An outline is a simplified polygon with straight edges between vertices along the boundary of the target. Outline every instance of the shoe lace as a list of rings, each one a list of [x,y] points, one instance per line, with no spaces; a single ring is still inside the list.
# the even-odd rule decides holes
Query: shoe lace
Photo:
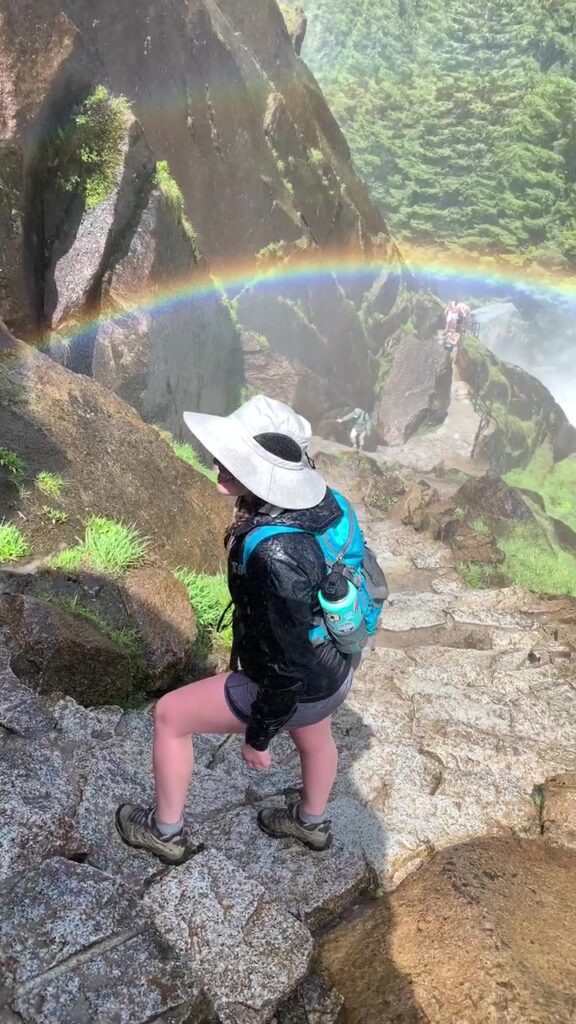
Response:
[[[129,816],[132,823],[143,826],[150,825],[153,823],[152,808],[139,807],[135,807]]]

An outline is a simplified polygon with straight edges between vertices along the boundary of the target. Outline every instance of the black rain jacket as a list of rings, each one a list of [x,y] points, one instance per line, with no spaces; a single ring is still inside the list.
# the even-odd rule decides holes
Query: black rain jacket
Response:
[[[258,695],[253,704],[246,732],[246,742],[256,750],[266,750],[272,738],[292,716],[299,702],[313,702],[332,696],[344,681],[350,669],[352,657],[339,652],[331,639],[316,647],[309,641],[309,632],[317,616],[321,615],[318,592],[326,573],[326,563],[315,537],[302,533],[276,535],[261,541],[251,555],[245,571],[242,566],[242,544],[247,534],[257,526],[275,524],[297,526],[312,533],[322,533],[343,514],[331,491],[327,490],[324,500],[312,509],[282,512],[274,517],[269,513],[258,513],[236,528],[229,549],[228,572],[230,594],[235,605],[233,622],[234,652],[243,671],[258,687]]]

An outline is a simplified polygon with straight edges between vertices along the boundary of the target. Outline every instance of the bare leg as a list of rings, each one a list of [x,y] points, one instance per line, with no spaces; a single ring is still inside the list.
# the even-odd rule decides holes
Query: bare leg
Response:
[[[153,756],[156,793],[156,817],[163,822],[177,822],[181,819],[194,764],[192,735],[206,733],[243,733],[246,727],[229,709],[224,693],[225,682],[230,673],[226,672],[185,686],[162,697],[156,705]]]
[[[338,752],[332,736],[331,725],[331,715],[317,724],[292,730],[290,734],[299,752],[303,779],[302,810],[311,815],[317,816],[324,815],[336,774],[338,762]]]

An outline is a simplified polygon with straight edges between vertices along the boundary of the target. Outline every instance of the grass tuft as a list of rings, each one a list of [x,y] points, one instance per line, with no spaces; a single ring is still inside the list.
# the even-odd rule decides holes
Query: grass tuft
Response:
[[[84,548],[80,545],[73,548],[65,549],[56,555],[52,556],[46,560],[46,567],[53,569],[59,569],[65,571],[73,571],[78,569],[82,566],[84,559]]]
[[[13,523],[0,523],[0,563],[10,562],[26,556],[31,553],[31,547],[24,537],[19,529]]]
[[[17,483],[25,475],[27,467],[25,462],[18,454],[2,445],[0,445],[0,465]]]
[[[158,432],[162,438],[171,448],[174,453],[180,460],[185,462],[193,468],[194,470],[208,478],[211,482],[216,483],[217,479],[217,475],[214,470],[207,466],[203,463],[200,456],[193,446],[185,442],[180,442],[176,440],[170,432],[160,428]]]
[[[149,545],[148,539],[141,537],[135,527],[111,520],[104,517],[94,516],[87,523],[83,547],[86,559],[94,570],[114,575],[121,575],[141,561]]]
[[[67,513],[61,509],[59,509],[46,505],[42,507],[41,515],[53,525],[62,525],[68,522],[69,517]]]
[[[35,479],[36,486],[42,494],[53,499],[60,499],[64,488],[64,480],[61,475],[52,473],[45,471],[38,473]]]
[[[220,619],[230,602],[230,596],[226,576],[222,573],[214,575],[197,573],[185,568],[179,568],[173,574],[185,586],[199,626],[204,631],[214,636]],[[224,625],[218,635],[229,647],[232,643],[232,630],[231,625]]]

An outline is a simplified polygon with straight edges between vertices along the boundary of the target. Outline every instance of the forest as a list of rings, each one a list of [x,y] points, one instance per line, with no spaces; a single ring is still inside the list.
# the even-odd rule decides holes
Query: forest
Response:
[[[432,0],[304,0],[309,27],[303,55],[318,78],[348,138],[356,165],[397,237],[418,244],[457,247],[480,253],[518,255],[522,260],[569,267],[576,259],[576,0]]]

